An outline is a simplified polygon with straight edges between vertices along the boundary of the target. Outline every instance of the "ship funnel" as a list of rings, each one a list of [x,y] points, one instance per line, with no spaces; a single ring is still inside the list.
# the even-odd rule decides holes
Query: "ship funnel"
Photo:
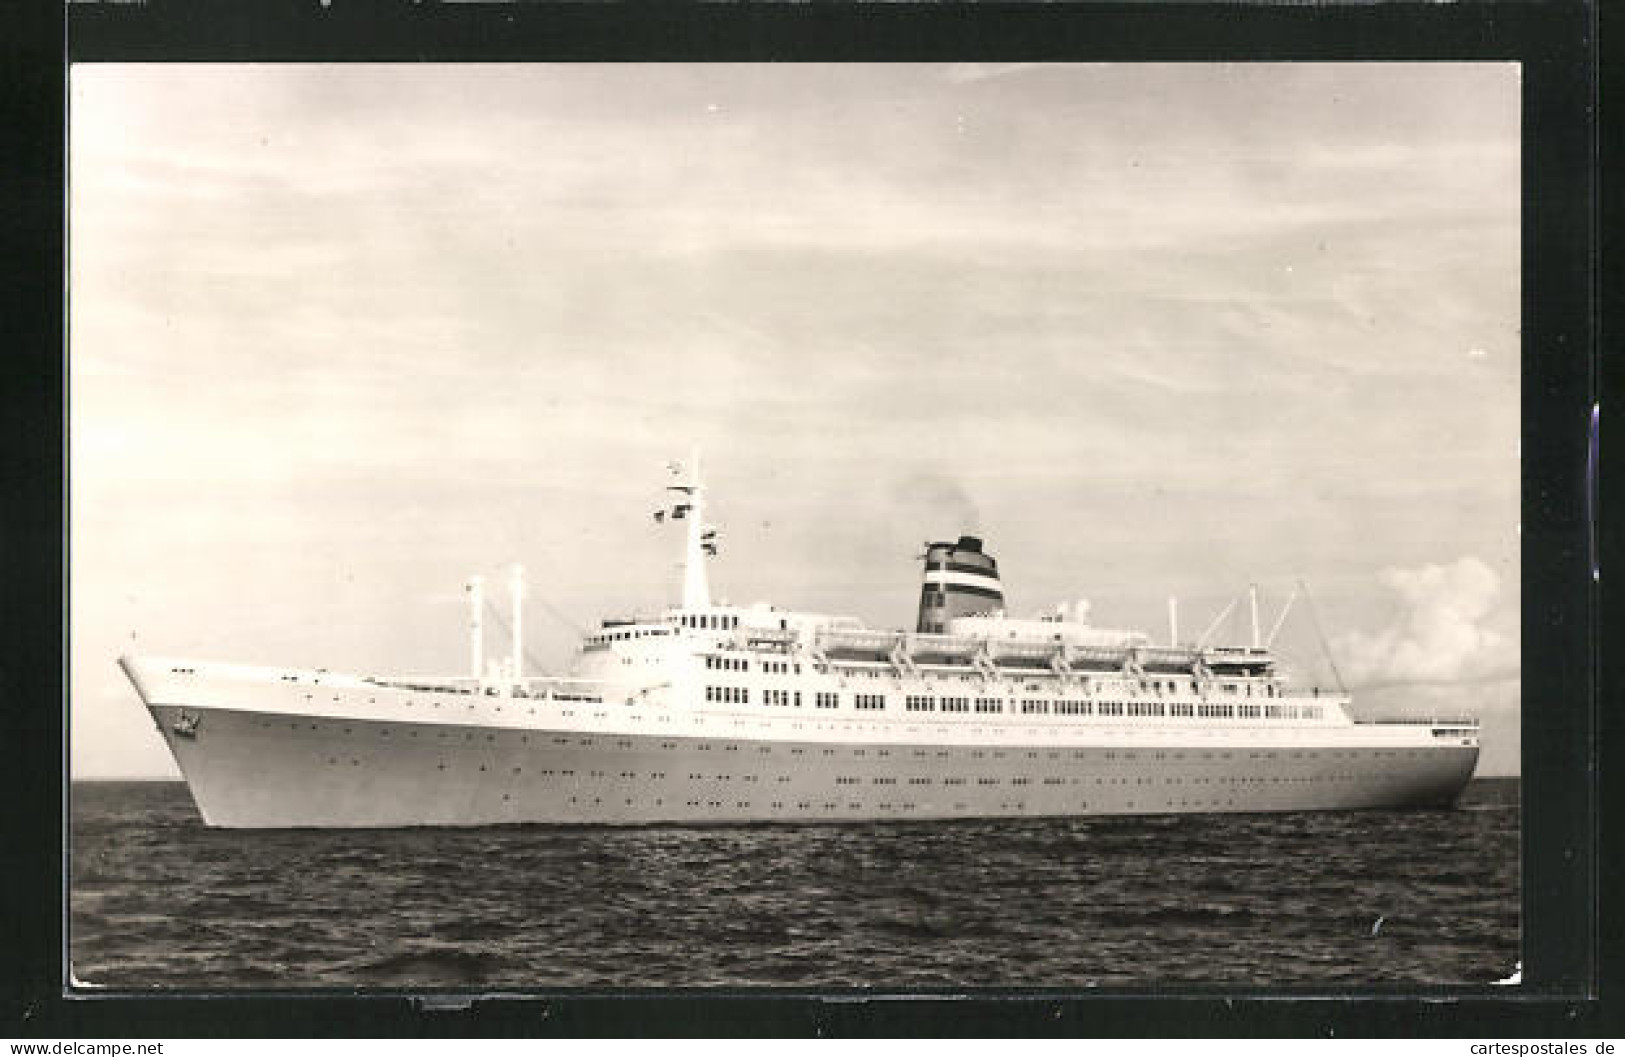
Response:
[[[930,543],[926,546],[924,574],[917,627],[920,633],[945,633],[949,621],[957,617],[1004,612],[1004,599],[995,559],[983,551],[982,540],[972,536],[961,536],[956,543],[940,542]]]

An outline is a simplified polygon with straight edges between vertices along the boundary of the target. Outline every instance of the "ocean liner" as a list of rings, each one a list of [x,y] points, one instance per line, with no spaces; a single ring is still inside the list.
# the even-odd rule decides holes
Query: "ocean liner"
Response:
[[[567,675],[535,678],[522,670],[521,576],[513,579],[512,656],[494,664],[485,656],[482,582],[470,581],[470,673],[460,678],[400,678],[131,656],[119,661],[174,755],[205,823],[222,827],[391,827],[428,825],[782,822],[1439,807],[1452,804],[1474,772],[1479,730],[1475,720],[1354,721],[1345,693],[1294,687],[1279,668],[1259,623],[1256,591],[1251,593],[1251,642],[1226,646],[1180,641],[1172,601],[1168,644],[1155,645],[1147,634],[1091,626],[1081,605],[1037,620],[1008,617],[996,561],[975,536],[928,544],[915,630],[878,630],[847,617],[712,602],[704,563],[717,550],[696,458],[673,473],[657,523],[686,522],[682,603],[655,618],[606,620],[585,639]]]

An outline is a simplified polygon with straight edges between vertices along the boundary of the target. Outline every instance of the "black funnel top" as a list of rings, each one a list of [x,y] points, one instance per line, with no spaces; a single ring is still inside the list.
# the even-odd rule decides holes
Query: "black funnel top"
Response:
[[[944,633],[949,621],[956,617],[1002,611],[1005,605],[995,559],[984,551],[982,538],[961,534],[956,544],[941,542],[928,544],[924,560],[925,568],[916,630],[923,633]]]

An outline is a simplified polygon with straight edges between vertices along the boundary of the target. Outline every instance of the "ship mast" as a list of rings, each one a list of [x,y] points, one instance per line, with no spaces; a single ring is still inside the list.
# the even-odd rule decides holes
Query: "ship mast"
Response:
[[[516,563],[511,572],[512,640],[511,675],[513,683],[517,685],[522,682],[522,616],[524,592],[524,567]]]
[[[696,446],[692,453],[686,485],[688,521],[684,557],[684,583],[682,604],[685,609],[705,609],[711,605],[705,561],[703,490],[699,450]]]
[[[483,578],[477,575],[470,578],[467,585],[470,605],[469,625],[470,639],[470,661],[473,679],[478,682],[484,678],[483,641]]]
[[[1258,601],[1258,589],[1256,583],[1249,585],[1249,599],[1251,623],[1251,648],[1256,651],[1261,648],[1260,623]]]

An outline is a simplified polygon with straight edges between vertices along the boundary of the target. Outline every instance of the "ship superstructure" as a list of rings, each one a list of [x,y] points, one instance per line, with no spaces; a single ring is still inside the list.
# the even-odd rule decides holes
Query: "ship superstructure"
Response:
[[[916,629],[882,631],[854,618],[712,602],[704,562],[717,548],[696,459],[676,465],[657,522],[685,521],[683,602],[653,617],[608,620],[586,637],[567,675],[541,678],[522,671],[521,576],[513,578],[513,653],[505,664],[487,664],[482,621],[483,583],[470,581],[470,675],[453,679],[387,678],[140,657],[120,661],[164,735],[208,824],[241,827],[807,821],[1338,809],[1450,805],[1473,774],[1479,729],[1472,720],[1353,721],[1346,694],[1291,687],[1260,631],[1256,595],[1251,595],[1252,637],[1243,647],[1180,642],[1171,603],[1169,642],[1157,646],[1145,633],[1092,626],[1082,605],[1037,620],[1008,617],[996,562],[976,536],[927,544]]]

